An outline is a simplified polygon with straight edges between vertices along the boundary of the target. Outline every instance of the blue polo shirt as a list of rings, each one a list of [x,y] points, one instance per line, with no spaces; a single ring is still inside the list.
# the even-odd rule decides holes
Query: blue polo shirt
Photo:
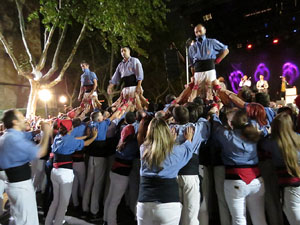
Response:
[[[89,128],[91,128],[91,129],[95,127],[97,128],[98,132],[97,139],[96,137],[95,141],[101,141],[106,140],[106,134],[109,126],[111,122],[110,119],[106,119],[106,120],[100,122],[94,121],[93,121],[89,124]]]
[[[224,165],[254,165],[258,164],[257,147],[257,143],[253,142],[247,141],[242,137],[241,130],[237,129],[233,130],[229,130],[223,127],[218,117],[214,113],[213,118],[213,137],[220,143],[222,150],[222,158]]]
[[[6,131],[0,138],[0,168],[2,169],[6,169],[23,165],[31,161],[36,158],[37,158],[39,149],[39,147],[31,141],[27,139],[26,135],[24,132],[15,130],[11,128]]]
[[[85,135],[86,126],[83,122],[82,124],[74,128],[73,129],[70,135],[74,137],[81,137]]]
[[[185,141],[183,144],[179,145],[174,145],[172,152],[166,158],[163,163],[159,167],[157,166],[153,166],[153,168],[149,168],[146,163],[142,160],[143,152],[144,154],[145,146],[141,144],[140,150],[141,164],[140,175],[143,176],[151,177],[168,178],[176,178],[180,169],[186,165],[193,155],[194,152],[193,149],[192,143],[189,141]]]
[[[61,134],[57,134],[55,138],[51,147],[52,147],[52,152],[58,154],[66,155],[70,155],[74,153],[75,151],[79,151],[83,149],[84,145],[84,140],[78,140],[74,137],[68,134],[67,134],[64,136],[61,135]]]
[[[207,37],[204,35],[202,37],[202,41],[198,38],[196,42],[192,45],[189,48],[189,56],[190,66],[193,66],[195,62],[201,60],[216,59],[217,55],[222,51],[223,51],[229,47],[216,40],[216,39],[205,38]]]
[[[98,80],[98,79],[95,73],[90,71],[89,69],[84,69],[84,73],[81,76],[81,86],[93,85],[94,83],[94,79]]]

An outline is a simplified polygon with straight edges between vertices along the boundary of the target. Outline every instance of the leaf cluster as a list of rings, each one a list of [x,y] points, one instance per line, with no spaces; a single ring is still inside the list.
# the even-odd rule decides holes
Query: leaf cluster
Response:
[[[75,22],[81,24],[86,23],[88,30],[99,35],[102,44],[105,49],[107,45],[120,46],[129,46],[141,55],[147,56],[147,52],[138,45],[142,41],[150,41],[151,37],[150,28],[157,27],[155,28],[165,29],[164,23],[168,10],[164,1],[162,0],[40,0],[40,7],[38,11],[32,13],[28,18],[30,20],[38,18],[41,15],[43,23],[48,30],[54,24],[62,28],[66,22],[71,25]]]

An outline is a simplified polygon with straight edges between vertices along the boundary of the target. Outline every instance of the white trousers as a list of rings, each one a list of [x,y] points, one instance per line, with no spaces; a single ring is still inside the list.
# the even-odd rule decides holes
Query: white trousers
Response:
[[[103,219],[109,224],[107,225],[117,225],[117,209],[120,202],[127,188],[129,181],[129,177],[127,176],[120,175],[116,173],[112,172],[110,172],[110,186],[108,195],[105,201],[104,211],[104,215]]]
[[[199,176],[197,175],[178,175],[177,180],[179,188],[179,194],[180,200],[182,204],[182,207],[180,223],[182,225],[190,224],[188,225],[199,225],[198,215],[200,206],[200,183]]]
[[[4,171],[0,171],[0,216],[4,213],[3,202],[4,199],[3,198],[4,196],[3,195],[7,187],[7,180],[6,175]]]
[[[45,225],[62,225],[69,202],[72,191],[72,185],[74,178],[73,169],[57,168],[59,169],[53,168],[51,172],[51,179],[53,187],[53,199],[51,204],[45,221]]]
[[[202,72],[195,72],[194,74],[195,84],[200,84],[204,82],[204,83],[207,82],[211,82],[215,80],[216,78],[216,70],[214,69],[211,70]]]
[[[89,159],[88,165],[87,178],[85,186],[85,189],[83,197],[82,206],[84,212],[88,212],[89,210],[89,204],[90,206],[90,212],[96,215],[99,211],[99,202],[101,194],[103,196],[104,183],[106,176],[106,172],[109,162],[109,158],[100,157],[96,157],[90,156]]]
[[[182,205],[181,207],[181,203],[177,202],[167,203],[160,203],[148,202],[144,203],[138,202],[137,207],[137,217],[138,225],[178,225],[180,220],[181,211]]]
[[[283,209],[285,213],[290,224],[291,225],[299,225],[300,223],[300,187],[285,187],[284,190],[284,202]]]
[[[85,186],[86,172],[85,162],[73,162],[73,166],[74,178],[72,189],[72,201],[74,206],[79,206],[79,200],[78,196],[83,197],[84,189]]]
[[[35,191],[41,191],[43,192],[45,188],[46,184],[45,167],[46,160],[36,159],[33,161],[32,162],[32,171],[33,185],[35,189]]]
[[[212,169],[214,170],[214,175],[215,189],[217,196],[218,202],[218,206],[220,219],[221,225],[231,225],[231,218],[228,206],[227,205],[224,192],[225,170],[225,166],[216,166]]]
[[[208,97],[207,95],[208,93],[206,92],[211,92],[210,87],[209,87],[212,81],[214,81],[216,78],[216,70],[214,69],[211,70],[202,72],[195,72],[194,74],[195,84],[198,85],[198,92],[196,93],[200,94],[201,97]]]
[[[247,225],[246,216],[246,205],[250,215],[253,225],[267,225],[265,216],[264,205],[264,191],[265,193],[264,183],[262,178],[258,178],[251,181],[251,183],[247,184],[242,180],[225,180],[224,184],[224,188],[225,196],[232,218],[232,225]]]
[[[7,193],[9,198],[10,204],[10,209],[11,215],[13,218],[12,224],[19,225],[39,225],[37,207],[35,192],[33,187],[32,180],[30,179],[28,180],[22,181],[20,182],[8,183],[7,188]]]

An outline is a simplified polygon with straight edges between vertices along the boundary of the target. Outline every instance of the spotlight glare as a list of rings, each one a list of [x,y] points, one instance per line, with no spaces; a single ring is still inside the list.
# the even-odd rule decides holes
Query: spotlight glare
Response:
[[[67,98],[64,96],[60,96],[59,101],[63,104],[67,102]]]
[[[295,33],[298,31],[295,29],[292,31]]]
[[[264,36],[267,38],[270,36],[267,34]]]
[[[39,97],[41,100],[46,102],[50,100],[51,98],[51,93],[50,91],[46,89],[43,89],[38,92]]]
[[[279,40],[279,38],[278,40],[277,38],[273,40],[273,44],[278,44]]]
[[[247,47],[247,49],[250,49],[254,46],[252,44],[248,44]]]

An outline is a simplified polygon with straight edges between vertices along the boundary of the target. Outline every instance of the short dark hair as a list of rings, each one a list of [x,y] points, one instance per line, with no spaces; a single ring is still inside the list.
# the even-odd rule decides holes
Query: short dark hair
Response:
[[[252,102],[252,92],[250,88],[245,86],[243,87],[242,87],[241,91],[240,89],[242,99],[246,102]]]
[[[185,124],[189,122],[189,113],[188,109],[184,106],[177,106],[173,109],[172,113],[174,118],[177,123],[181,124]]]
[[[136,120],[136,114],[133,112],[127,112],[125,116],[125,120],[127,124],[131,124],[135,122]]]
[[[99,117],[99,113],[101,112],[92,112],[90,117],[91,117],[92,122],[93,121],[97,121]]]
[[[15,115],[16,111],[15,109],[8,109],[10,110],[6,110],[3,114],[2,121],[3,122],[6,129],[9,129],[13,127],[13,120],[17,120],[16,113]]]
[[[89,63],[87,61],[83,60],[79,63],[81,64],[85,64],[89,66]]]
[[[259,92],[255,94],[255,101],[260,104],[264,106],[265,107],[269,107],[270,103],[270,97],[268,93]]]
[[[130,53],[131,51],[130,47],[126,46],[122,46],[121,49],[128,49],[129,51]]]
[[[166,104],[170,104],[172,101],[176,99],[176,96],[172,94],[168,94],[165,98],[165,102]]]
[[[73,128],[80,126],[81,122],[81,119],[79,118],[74,118],[72,121]]]

